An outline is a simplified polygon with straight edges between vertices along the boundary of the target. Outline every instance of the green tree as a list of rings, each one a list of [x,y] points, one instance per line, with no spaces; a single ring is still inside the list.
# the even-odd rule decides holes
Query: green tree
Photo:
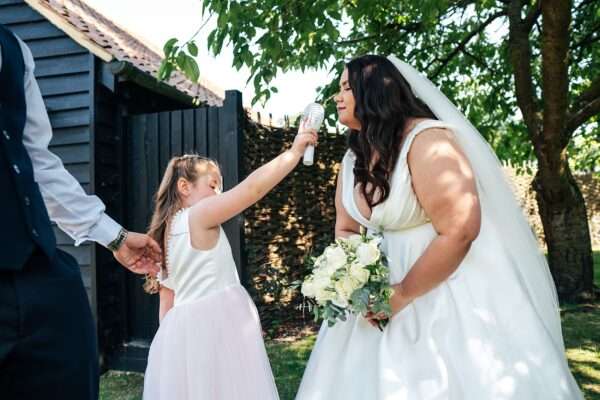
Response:
[[[217,55],[228,42],[233,46],[233,65],[237,68],[249,67],[256,94],[254,101],[267,100],[277,89],[270,85],[276,74],[294,69],[329,68],[335,76],[331,84],[319,89],[319,96],[333,116],[334,105],[328,100],[336,90],[337,78],[347,60],[354,56],[369,53],[386,55],[395,54],[429,76],[465,113],[492,145],[501,159],[522,164],[533,160],[538,166],[533,184],[545,233],[551,270],[562,299],[573,300],[589,299],[594,294],[591,244],[584,200],[572,174],[572,167],[597,172],[599,155],[600,71],[600,2],[595,0],[314,0],[310,2],[295,0],[203,0],[204,10],[217,16],[217,26],[209,35],[208,46]],[[189,61],[182,61],[187,70]]]

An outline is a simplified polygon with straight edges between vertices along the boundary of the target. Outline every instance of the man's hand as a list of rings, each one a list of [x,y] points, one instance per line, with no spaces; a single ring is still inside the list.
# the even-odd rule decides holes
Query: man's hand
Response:
[[[126,268],[137,274],[148,274],[155,276],[159,272],[162,261],[162,253],[160,248],[156,241],[151,238],[147,235],[129,231],[125,240],[118,250],[113,252],[115,259]]]

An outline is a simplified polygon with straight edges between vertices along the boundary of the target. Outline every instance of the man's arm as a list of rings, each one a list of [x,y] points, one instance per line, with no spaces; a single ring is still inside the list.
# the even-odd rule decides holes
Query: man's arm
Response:
[[[52,130],[40,90],[34,76],[34,61],[29,48],[19,39],[25,62],[25,93],[27,105],[27,113],[26,122],[23,134],[23,141],[33,164],[35,179],[39,186],[51,219],[56,222],[61,229],[75,240],[75,246],[87,240],[93,240],[107,247],[118,235],[122,227],[104,213],[105,207],[101,200],[96,196],[86,194],[80,184],[65,168],[60,158],[49,150],[48,146],[52,137]]]
[[[50,217],[61,229],[75,240],[75,246],[87,240],[92,240],[106,247],[120,236],[122,227],[105,213],[105,204],[96,196],[86,194],[80,184],[65,168],[60,158],[47,149],[52,137],[52,129],[39,87],[34,75],[34,61],[30,49],[19,39],[25,63],[24,87],[27,106],[26,122],[23,134],[23,142],[31,159],[34,170],[34,179],[38,184]],[[126,237],[119,249],[112,252],[119,262],[135,272],[158,272],[154,262],[160,260],[160,249],[156,242],[147,236],[131,232]]]

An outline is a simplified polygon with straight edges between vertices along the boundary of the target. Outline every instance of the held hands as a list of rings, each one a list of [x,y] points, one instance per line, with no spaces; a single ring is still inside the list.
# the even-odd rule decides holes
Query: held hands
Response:
[[[291,148],[292,153],[300,159],[303,155],[305,150],[309,145],[316,146],[318,143],[318,134],[316,130],[307,128],[304,125],[304,123],[302,123],[298,133],[296,136]]]
[[[118,250],[113,252],[115,259],[126,268],[135,273],[140,274],[148,274],[155,276],[159,272],[162,259],[161,249],[155,241],[147,235],[129,231],[125,240]]]

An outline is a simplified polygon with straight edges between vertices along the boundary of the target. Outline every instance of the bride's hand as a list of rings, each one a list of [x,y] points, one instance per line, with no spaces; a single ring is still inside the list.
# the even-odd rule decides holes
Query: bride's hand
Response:
[[[412,302],[412,299],[406,296],[402,288],[402,284],[400,283],[391,286],[394,288],[394,293],[390,299],[390,304],[392,312],[390,319]],[[379,329],[379,321],[387,319],[386,315],[382,313],[377,313],[369,312],[364,316],[370,324],[375,327]]]
[[[306,148],[310,145],[315,146],[318,144],[318,132],[314,129],[308,129],[304,127],[304,124],[302,124],[297,135],[296,136],[292,145],[291,150],[297,157],[302,157]]]
[[[380,327],[379,322],[387,319],[388,317],[383,313],[378,313],[376,314],[370,311],[365,315],[365,319],[374,327],[380,329]]]

